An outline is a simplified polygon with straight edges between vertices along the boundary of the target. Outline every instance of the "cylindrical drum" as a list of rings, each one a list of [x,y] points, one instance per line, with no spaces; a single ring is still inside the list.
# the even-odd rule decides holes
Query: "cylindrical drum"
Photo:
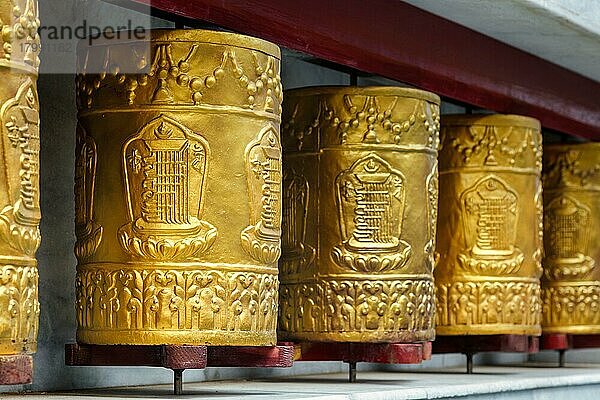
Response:
[[[434,293],[433,276],[438,184],[437,157],[439,126],[439,96],[424,91],[394,87],[318,87],[286,91],[282,133],[284,153],[282,256],[279,263],[282,285],[280,291],[280,333],[284,338],[305,341],[370,342],[415,342],[432,340],[434,336]]]
[[[154,344],[271,345],[275,343],[278,293],[277,262],[280,252],[281,216],[281,151],[279,128],[282,96],[279,48],[271,43],[237,34],[196,30],[151,31],[149,54],[139,54],[135,45],[123,39],[115,43],[98,40],[90,47],[80,50],[79,59],[83,72],[77,78],[78,101],[77,154],[75,179],[77,280],[77,341],[95,344]],[[98,61],[108,69],[103,73],[87,73],[85,64]],[[141,73],[121,73],[120,65],[148,67]]]
[[[2,81],[0,88],[0,121],[1,125],[0,156],[0,356],[35,352],[39,316],[37,263],[35,257],[41,239],[39,229],[40,215],[39,163],[40,135],[39,105],[36,85],[39,61],[40,40],[37,31],[40,25],[36,1],[18,1],[0,0],[0,19],[2,23],[2,46],[0,50],[0,77]]]
[[[542,329],[546,333],[599,334],[600,328],[600,142],[568,145],[552,145],[544,148],[544,234],[545,254],[543,262],[544,272],[542,283],[543,314]]]
[[[435,275],[437,292],[437,321],[436,330],[438,335],[540,334],[541,303],[540,294],[543,207],[541,178],[542,142],[539,122],[532,118],[510,115],[452,115],[442,117],[440,161],[440,199],[437,250],[440,256]]]

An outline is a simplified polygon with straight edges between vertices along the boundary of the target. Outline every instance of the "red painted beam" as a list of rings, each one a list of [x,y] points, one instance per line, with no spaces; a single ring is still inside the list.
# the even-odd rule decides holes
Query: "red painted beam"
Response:
[[[174,15],[210,22],[229,29],[266,39],[288,48],[304,52],[329,61],[401,81],[459,101],[500,112],[521,114],[538,118],[544,127],[573,135],[600,140],[600,83],[592,80],[457,24],[397,0],[346,0],[342,1],[314,0],[120,0],[119,5],[151,5],[154,9]]]

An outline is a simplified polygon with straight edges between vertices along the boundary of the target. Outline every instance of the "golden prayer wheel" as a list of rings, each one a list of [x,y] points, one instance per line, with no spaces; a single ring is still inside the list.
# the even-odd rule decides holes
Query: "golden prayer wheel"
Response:
[[[438,335],[540,334],[541,303],[540,294],[543,213],[541,176],[542,142],[539,122],[533,118],[511,115],[451,115],[442,117],[440,161],[440,200],[437,245],[439,261],[436,271],[437,317],[436,331]]]
[[[600,143],[584,143],[586,144],[554,145],[544,147],[544,241],[545,253],[543,262],[544,272],[542,283],[543,314],[542,325],[544,333],[600,334],[600,169]]]
[[[354,342],[415,342],[432,340],[434,336],[434,289],[433,278],[437,198],[437,154],[439,126],[439,96],[424,91],[394,87],[317,87],[287,91],[282,126],[282,140],[284,152],[282,256],[280,260],[280,334],[288,340]]]
[[[78,342],[95,344],[275,345],[278,291],[277,262],[280,252],[281,218],[281,151],[279,128],[282,96],[279,47],[265,41],[236,34],[196,30],[157,30],[150,33],[148,54],[136,50],[136,42],[96,40],[92,46],[80,49],[79,58],[83,72],[77,78],[78,101],[77,154],[75,180],[76,210],[77,300]],[[108,69],[103,73],[86,73],[87,63],[100,61]],[[136,65],[147,70],[139,73],[121,73],[121,65]]]
[[[39,317],[37,261],[34,256],[41,242],[39,226],[41,216],[39,202],[40,197],[39,176],[40,127],[38,98],[36,85],[39,61],[40,40],[37,31],[40,25],[36,1],[28,0],[11,1],[0,0],[0,16],[3,45],[0,49],[0,76],[2,80],[0,87],[0,115],[2,134],[0,141],[0,168],[2,175],[0,182],[0,355],[12,355],[35,352]]]

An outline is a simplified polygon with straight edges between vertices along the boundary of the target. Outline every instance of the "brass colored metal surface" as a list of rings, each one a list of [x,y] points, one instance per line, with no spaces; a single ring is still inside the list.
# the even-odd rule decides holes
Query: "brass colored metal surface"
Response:
[[[280,260],[280,337],[294,340],[356,342],[414,342],[430,340],[434,338],[434,291],[433,278],[438,179],[436,158],[439,141],[439,97],[428,92],[394,87],[318,87],[286,91],[282,133],[284,152],[282,256]]]
[[[264,41],[235,34],[194,30],[155,31],[151,33],[150,54],[137,53],[135,43],[96,43],[90,48],[80,48],[79,61],[84,71],[77,79],[79,117],[75,182],[76,208],[77,302],[78,342],[93,344],[275,345],[278,289],[277,262],[280,252],[281,216],[281,148],[279,134],[282,91],[279,73],[279,48]],[[148,73],[120,74],[119,65],[143,65],[150,63]],[[99,61],[107,66],[106,74],[85,74],[86,64]]]
[[[600,334],[600,142],[568,145],[553,145],[544,148],[544,240],[545,254],[543,262],[544,272],[542,283],[543,314],[542,327],[545,333]]]
[[[0,124],[0,233],[0,355],[10,355],[35,352],[39,314],[38,291],[38,273],[35,255],[41,239],[38,225],[41,217],[39,203],[39,151],[40,147],[39,108],[36,84],[39,61],[38,57],[40,41],[37,32],[39,26],[37,2],[33,0],[0,0],[0,24],[2,31],[0,51]]]
[[[539,334],[541,313],[540,287],[542,244],[542,188],[541,181],[542,141],[539,122],[532,118],[510,115],[463,115],[442,117],[440,161],[440,202],[438,226],[438,244],[439,262],[435,273],[437,301],[437,320],[436,331],[438,335]]]

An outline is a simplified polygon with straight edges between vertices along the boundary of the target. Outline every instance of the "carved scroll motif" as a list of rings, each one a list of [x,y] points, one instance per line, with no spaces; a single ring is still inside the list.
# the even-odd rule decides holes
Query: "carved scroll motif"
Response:
[[[460,201],[463,213],[462,217],[468,251],[459,255],[459,264],[463,269],[481,274],[496,275],[515,273],[520,269],[524,259],[524,254],[515,246],[516,242],[518,207],[518,194],[499,178],[493,175],[489,175],[482,178],[462,194]]]
[[[541,164],[541,137],[536,138],[539,133],[529,128],[513,127],[499,127],[491,125],[470,125],[467,129],[469,134],[451,138],[449,144],[453,147],[455,156],[449,166],[456,167],[463,165],[474,165],[495,166],[504,165],[512,167],[518,165],[518,161],[533,155],[536,164]],[[447,129],[457,129],[453,127]]]
[[[40,306],[38,300],[38,276],[37,267],[31,266],[2,265],[0,269],[0,348],[13,347],[13,351],[20,352],[24,350],[28,352],[35,349],[35,344],[38,330]]]
[[[335,130],[335,140],[331,139],[335,144],[360,143],[369,144],[390,143],[399,144],[410,130],[420,125],[427,134],[427,140],[426,147],[437,150],[439,143],[439,134],[440,121],[438,105],[424,100],[412,99],[409,108],[405,103],[406,99],[398,96],[347,94],[343,96],[342,104],[329,103],[325,97],[320,98],[310,118],[298,115],[301,110],[305,111],[298,102],[293,106],[282,127],[282,131],[288,141],[295,142],[294,150],[303,150],[306,143],[310,143],[316,135],[322,134],[321,130]]]
[[[77,307],[77,317],[80,329],[103,330],[178,330],[265,331],[274,330],[277,310],[278,285],[277,276],[251,273],[166,269],[139,270],[129,269],[115,270],[95,269],[78,274],[76,285]]]
[[[351,116],[347,121],[343,121],[338,127],[338,131],[340,143],[343,144],[347,142],[349,128],[359,126],[362,122],[366,128],[362,135],[362,143],[379,143],[380,140],[377,135],[377,131],[381,130],[378,126],[380,123],[382,129],[392,131],[398,141],[402,131],[407,132],[416,121],[417,108],[421,101],[415,101],[415,107],[411,115],[404,121],[394,121],[391,116],[398,100],[396,96],[389,98],[373,96],[356,96],[344,95],[343,99],[346,110]]]
[[[437,286],[437,324],[443,326],[501,324],[532,325],[539,325],[541,316],[540,289],[539,283],[521,282],[500,282],[488,281],[486,282],[456,282]]]
[[[4,149],[5,181],[8,186],[8,197],[10,204],[4,206],[0,213],[0,235],[5,240],[15,249],[29,256],[33,256],[39,246],[41,238],[38,226],[41,216],[39,205],[39,161],[40,139],[39,130],[38,99],[33,81],[28,77],[20,86],[15,96],[3,104],[0,110],[0,119],[2,123],[2,144]]]
[[[576,200],[568,196],[562,195],[551,200],[545,210],[545,237],[549,244],[546,248],[548,252],[545,259],[545,272],[548,279],[555,280],[567,278],[587,279],[590,272],[594,269],[595,263],[594,259],[588,256],[590,231],[590,209]]]
[[[137,66],[141,66],[139,74],[127,74],[120,77],[117,72],[124,62],[118,58],[121,53],[104,50],[102,62],[106,69],[102,74],[78,75],[77,82],[78,105],[82,108],[90,108],[101,105],[102,101],[97,92],[108,86],[115,86],[119,89],[117,93],[128,104],[185,104],[189,105],[222,104],[224,99],[231,106],[280,114],[282,98],[282,87],[277,58],[255,51],[242,50],[238,52],[233,47],[214,54],[214,57],[204,58],[206,47],[197,43],[188,46],[181,43],[153,43],[151,48],[146,48],[146,44],[143,40],[140,45],[131,44],[131,53]],[[84,72],[88,66],[86,61],[80,67]],[[185,51],[179,51],[185,46]]]
[[[281,146],[278,133],[274,127],[270,126],[259,133],[256,139],[249,144],[246,149],[246,159],[248,190],[250,205],[250,225],[241,234],[241,241],[243,249],[255,260],[268,264],[276,262],[280,255],[281,219],[281,194],[282,175]]]
[[[202,206],[206,183],[206,176],[210,152],[207,140],[167,116],[161,115],[148,123],[135,135],[124,144],[122,156],[126,190],[126,198],[130,218],[130,222],[119,229],[119,239],[124,250],[137,257],[161,260],[180,260],[196,256],[208,250],[217,237],[217,229],[208,222],[201,220]]]
[[[404,330],[419,331],[431,329],[434,317],[434,284],[430,281],[395,280],[391,281],[379,280],[375,281],[329,280],[315,283],[291,284],[283,284],[281,290],[279,327],[284,331],[302,333],[310,332],[337,333],[341,331],[349,333],[355,332],[394,331]]]
[[[546,286],[542,292],[543,316],[543,321],[544,329],[552,328],[557,329],[558,332],[562,332],[571,327],[583,326],[587,327],[600,325],[600,285],[596,282],[579,282],[573,285],[557,286]]]
[[[95,221],[94,214],[95,181],[96,177],[97,151],[96,143],[92,137],[87,134],[79,124],[77,128],[76,140],[75,183],[74,189],[76,210],[75,211],[75,229],[77,238],[74,251],[78,259],[82,260],[93,255],[102,241],[103,227],[98,225]]]
[[[544,216],[543,193],[543,187],[541,182],[537,182],[537,187],[534,199],[536,211],[535,217],[536,227],[536,242],[535,240],[536,249],[533,255],[533,260],[535,264],[538,279],[541,278],[543,273],[542,260],[544,256]]]
[[[3,6],[10,17],[5,21],[0,20],[0,28],[2,32],[0,39],[2,56],[1,54],[2,61],[17,63],[21,61],[25,64],[37,69],[39,65],[40,37],[38,30],[41,24],[39,19],[38,4],[37,0],[13,0],[4,2]]]
[[[428,235],[429,239],[426,244],[424,250],[427,258],[428,268],[429,272],[433,272],[439,258],[439,254],[435,251],[438,211],[438,196],[439,194],[438,165],[436,161],[430,173],[426,179],[427,197],[428,201],[427,204],[428,226]]]
[[[308,182],[304,176],[297,174],[294,170],[284,169],[283,184],[282,246],[282,256],[280,260],[280,271],[284,274],[295,274],[300,272],[314,261],[316,250],[311,246],[305,242],[305,238],[307,218],[309,202],[309,186]]]
[[[340,267],[362,272],[385,272],[402,268],[410,258],[411,246],[401,238],[405,201],[405,179],[400,171],[395,170],[384,160],[375,154],[371,154],[358,160],[347,170],[339,174],[335,181],[342,243],[332,249],[332,258]]]
[[[575,150],[567,150],[554,155],[551,159],[547,161],[544,167],[544,173],[543,178],[545,187],[581,187],[594,186],[594,180],[600,173],[600,162],[595,163],[593,166],[586,168],[581,166],[582,162],[582,152]]]

